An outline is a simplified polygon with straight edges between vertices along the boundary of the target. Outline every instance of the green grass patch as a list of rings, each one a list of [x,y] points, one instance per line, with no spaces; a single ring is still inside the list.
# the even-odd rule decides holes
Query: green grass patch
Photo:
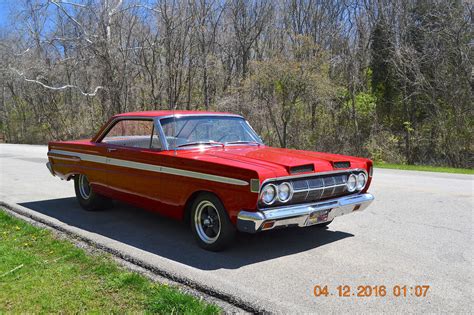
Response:
[[[119,313],[130,312],[172,314],[217,314],[221,312],[217,306],[205,303],[189,295],[183,294],[176,288],[153,282],[137,273],[127,271],[116,263],[107,255],[92,255],[76,247],[70,241],[57,239],[50,231],[38,228],[11,216],[0,210],[0,313],[10,312],[17,313]]]
[[[474,169],[455,168],[447,167],[440,167],[420,165],[414,165],[396,164],[382,163],[378,163],[373,166],[376,168],[394,169],[405,170],[423,171],[434,172],[448,173],[463,174],[474,174]]]

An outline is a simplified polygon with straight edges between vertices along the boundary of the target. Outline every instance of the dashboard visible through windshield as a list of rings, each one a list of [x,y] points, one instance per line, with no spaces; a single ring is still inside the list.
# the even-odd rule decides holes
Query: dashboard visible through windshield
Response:
[[[160,121],[169,149],[189,147],[203,145],[217,145],[222,146],[226,145],[253,144],[263,144],[260,138],[250,126],[247,121],[240,117],[228,116],[181,116],[179,117],[172,117],[161,119]]]

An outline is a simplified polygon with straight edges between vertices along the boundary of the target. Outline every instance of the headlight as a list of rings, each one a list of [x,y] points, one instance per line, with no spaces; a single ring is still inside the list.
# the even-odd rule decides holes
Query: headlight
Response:
[[[271,184],[269,184],[264,187],[261,193],[261,197],[260,197],[263,203],[268,205],[272,204],[275,200],[277,196],[277,190],[275,185]]]
[[[350,174],[347,181],[346,185],[349,192],[354,192],[356,190],[357,182],[357,176],[353,174]]]
[[[287,182],[283,182],[285,183],[281,183],[278,187],[278,198],[280,202],[287,202],[291,197],[292,193],[292,189],[291,185]]]
[[[366,181],[366,175],[363,173],[359,173],[357,177],[357,190],[361,190],[365,187]]]

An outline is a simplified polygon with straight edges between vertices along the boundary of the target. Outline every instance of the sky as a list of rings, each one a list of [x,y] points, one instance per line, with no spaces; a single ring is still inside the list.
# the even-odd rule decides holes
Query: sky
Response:
[[[3,27],[8,26],[8,17],[11,6],[14,5],[15,1],[11,0],[0,0],[0,27]]]

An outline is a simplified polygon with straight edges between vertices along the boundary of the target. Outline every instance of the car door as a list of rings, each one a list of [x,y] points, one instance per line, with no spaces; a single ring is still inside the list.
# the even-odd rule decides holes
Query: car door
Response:
[[[161,189],[161,176],[158,156],[161,150],[161,143],[160,138],[156,130],[153,118],[122,118],[113,123],[111,127],[99,142],[106,147],[107,165],[109,170],[106,181],[115,198],[146,208],[154,208],[159,206],[159,192]]]

